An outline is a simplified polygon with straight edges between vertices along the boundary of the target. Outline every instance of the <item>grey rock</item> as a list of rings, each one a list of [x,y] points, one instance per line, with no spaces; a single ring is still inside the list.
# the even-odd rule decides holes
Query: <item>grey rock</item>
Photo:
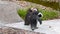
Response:
[[[41,34],[39,32],[33,32],[33,31],[24,30],[24,29],[11,28],[11,27],[3,27],[3,28],[0,28],[0,34]],[[42,33],[41,33],[42,34]]]
[[[24,20],[20,17],[19,16],[17,12],[18,6],[18,5],[12,2],[2,2],[4,1],[0,2],[0,21],[2,22],[11,23],[22,22]]]

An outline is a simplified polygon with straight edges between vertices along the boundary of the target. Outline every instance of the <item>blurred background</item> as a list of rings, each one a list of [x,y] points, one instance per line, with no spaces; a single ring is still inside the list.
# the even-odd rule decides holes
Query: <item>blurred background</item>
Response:
[[[26,15],[28,9],[32,7],[35,7],[39,9],[37,10],[43,14],[42,20],[48,20],[55,19],[59,19],[60,17],[60,0],[0,0],[0,1],[4,1],[13,2],[18,5],[20,6],[18,7],[17,11],[20,17],[23,17],[21,18],[25,19],[25,15]]]

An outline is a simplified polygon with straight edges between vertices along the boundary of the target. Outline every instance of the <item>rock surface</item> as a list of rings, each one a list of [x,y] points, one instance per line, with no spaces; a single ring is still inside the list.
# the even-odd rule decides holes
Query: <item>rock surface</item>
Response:
[[[4,27],[0,28],[0,34],[45,34],[43,33],[33,32],[31,31],[20,29],[13,28],[9,27]]]
[[[38,29],[34,30],[34,32],[36,32],[48,34],[60,34],[60,19],[53,19],[55,20],[50,20],[42,21],[42,25],[40,25],[39,21],[37,25]],[[24,22],[19,22],[21,23],[17,23],[7,24],[5,26],[14,28],[13,27],[15,28],[22,29],[26,30],[31,31],[31,30],[30,26],[24,25]]]
[[[3,22],[10,23],[14,23],[23,21],[23,19],[21,19],[17,13],[18,6],[14,3],[10,2],[2,1],[0,1],[0,21]]]

